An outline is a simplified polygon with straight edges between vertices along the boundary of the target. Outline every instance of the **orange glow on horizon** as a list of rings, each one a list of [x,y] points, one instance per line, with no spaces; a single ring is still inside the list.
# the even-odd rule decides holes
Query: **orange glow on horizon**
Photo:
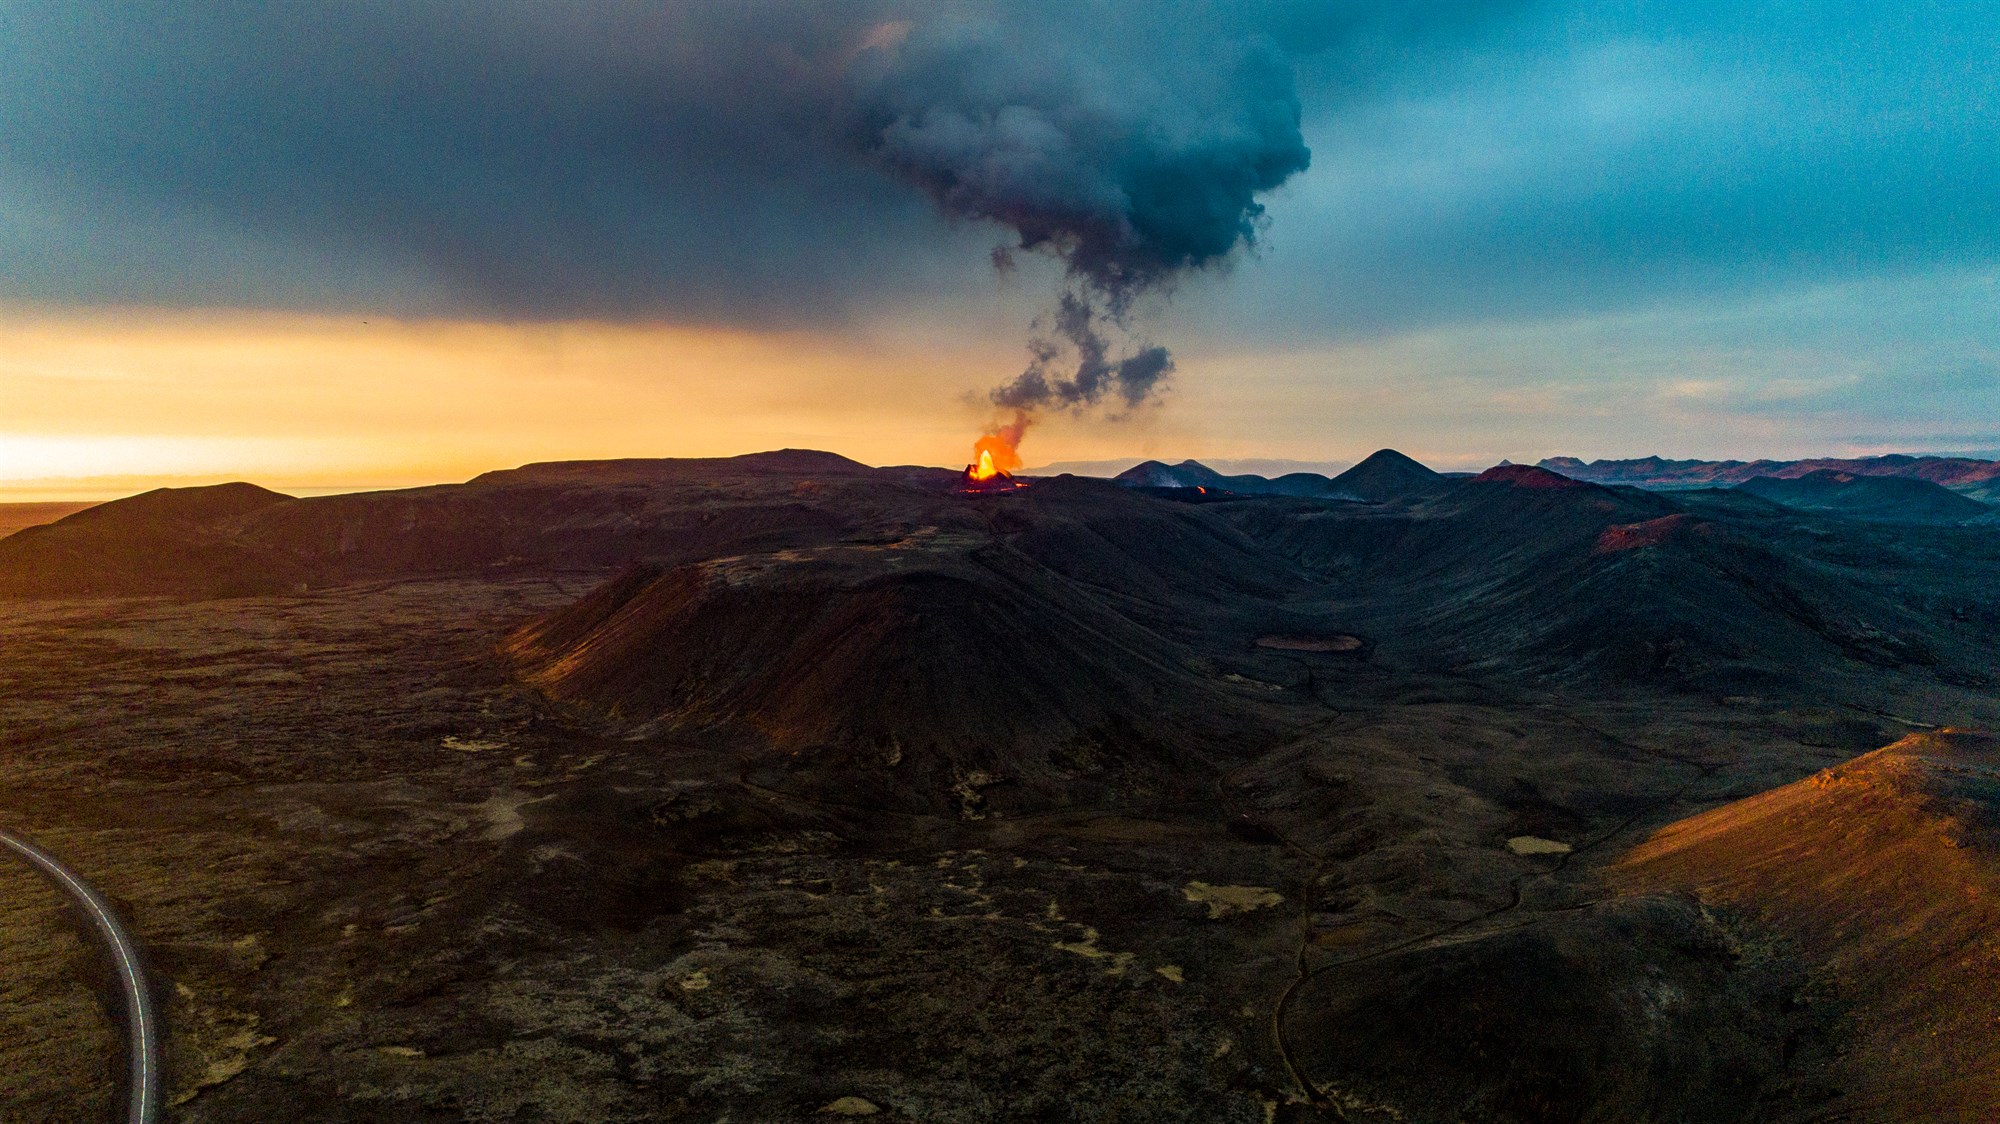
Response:
[[[425,322],[252,313],[78,313],[0,308],[0,501],[114,497],[157,487],[248,480],[286,492],[345,490],[451,482],[533,461],[630,457],[725,456],[786,447],[830,450],[872,464],[954,464],[981,385],[1015,363],[1016,340],[946,342],[903,325],[886,325],[831,334],[653,324]]]

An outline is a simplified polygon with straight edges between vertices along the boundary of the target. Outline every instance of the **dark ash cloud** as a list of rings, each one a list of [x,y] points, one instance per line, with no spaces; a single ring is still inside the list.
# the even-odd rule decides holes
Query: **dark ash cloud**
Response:
[[[1110,401],[1129,410],[1147,402],[1175,370],[1170,353],[1163,346],[1144,346],[1119,359],[1110,359],[1110,345],[1099,325],[1100,314],[1086,297],[1073,291],[1062,294],[1051,322],[1030,340],[1031,364],[1014,380],[990,393],[995,405],[1020,411],[1054,408],[1077,412]],[[1064,374],[1066,357],[1074,355],[1075,367]]]
[[[1214,7],[1197,19],[1117,6],[1071,11],[1005,0],[942,6],[897,0],[709,3],[346,2],[244,6],[219,0],[41,5],[0,3],[0,276],[0,298],[64,304],[216,305],[541,318],[584,316],[771,324],[821,322],[979,287],[980,224],[940,222],[928,193],[956,217],[1009,224],[1019,245],[1063,254],[1082,278],[1119,292],[1213,260],[1254,235],[1257,191],[1304,161],[1284,56],[1258,38],[1260,5]]]
[[[1129,410],[1150,398],[1175,368],[1167,349],[1149,345],[1114,359],[1105,326],[1128,332],[1134,301],[1255,245],[1266,210],[1258,198],[1307,168],[1311,158],[1300,132],[1301,110],[1291,62],[1265,35],[1201,38],[1180,56],[1122,58],[1115,52],[1082,53],[1054,36],[1029,48],[990,23],[884,24],[849,71],[848,133],[856,149],[924,192],[947,216],[1004,226],[1017,242],[990,255],[996,270],[1012,271],[1014,250],[1045,254],[1062,262],[1070,284],[1030,344],[1031,364],[1018,378],[992,392],[994,404],[1016,410],[1054,408],[1077,412],[1109,401]]]
[[[1257,199],[1307,167],[1311,156],[1300,134],[1301,109],[1290,62],[1269,39],[1255,36],[1206,44],[1196,57],[1119,66],[1115,55],[1086,56],[1053,42],[1027,51],[993,26],[923,26],[862,53],[855,68],[853,137],[859,148],[923,191],[951,216],[999,223],[1015,232],[1019,249],[1054,254],[1071,274],[1121,311],[1138,292],[1166,285],[1186,271],[1202,269],[1255,242],[1264,207]]]

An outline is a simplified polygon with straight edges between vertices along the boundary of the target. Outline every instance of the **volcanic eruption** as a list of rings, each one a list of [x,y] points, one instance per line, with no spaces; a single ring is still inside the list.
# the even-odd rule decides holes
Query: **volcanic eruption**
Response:
[[[1028,425],[1026,412],[1017,411],[1010,422],[996,426],[973,443],[973,458],[964,471],[963,481],[969,491],[1005,490],[1025,486],[1012,475],[1023,465],[1017,447]]]
[[[1034,49],[973,21],[886,23],[871,31],[841,69],[847,84],[842,116],[848,142],[858,153],[928,196],[946,216],[1007,227],[1014,237],[991,251],[995,269],[1012,271],[1018,253],[1043,255],[1060,264],[1063,280],[1054,305],[1033,323],[1027,367],[988,394],[994,406],[1018,412],[1003,449],[979,442],[964,476],[969,486],[1013,486],[1010,459],[1025,418],[1041,409],[1080,414],[1107,406],[1119,418],[1154,400],[1176,370],[1171,352],[1136,333],[1131,319],[1143,297],[1164,299],[1184,277],[1225,264],[1240,249],[1254,249],[1267,215],[1259,198],[1310,165],[1290,58],[1265,36],[1228,34],[1191,41],[1165,75],[1151,59],[1144,65],[1037,39]]]

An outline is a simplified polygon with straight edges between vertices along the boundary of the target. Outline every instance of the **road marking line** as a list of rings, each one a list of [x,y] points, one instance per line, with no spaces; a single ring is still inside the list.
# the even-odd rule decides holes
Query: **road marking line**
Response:
[[[128,1117],[129,1124],[154,1124],[158,1111],[157,1021],[152,1014],[150,997],[132,940],[106,899],[58,859],[27,840],[0,829],[0,841],[54,880],[85,908],[104,943],[110,947],[121,977],[130,1031],[128,1049],[131,1062],[132,1084]]]

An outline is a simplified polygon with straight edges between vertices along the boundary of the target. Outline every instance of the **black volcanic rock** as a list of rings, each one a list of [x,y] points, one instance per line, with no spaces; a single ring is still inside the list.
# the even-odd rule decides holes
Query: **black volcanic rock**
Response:
[[[508,639],[506,649],[529,682],[554,699],[593,710],[625,724],[666,731],[750,734],[774,753],[762,783],[822,797],[856,798],[911,810],[976,815],[989,804],[1014,810],[1094,802],[1112,792],[1160,795],[1205,772],[1201,712],[1212,708],[1211,688],[1177,662],[1171,643],[1020,560],[996,570],[950,553],[909,562],[867,551],[843,551],[800,565],[757,556],[671,570],[635,569]]]
[[[200,1119],[820,1119],[851,1110],[955,1124],[993,1120],[1428,1121],[1975,1119],[1994,1101],[1995,749],[1986,741],[1890,755],[1706,821],[1621,892],[1605,865],[1651,830],[1881,745],[1884,726],[1992,719],[2000,540],[1989,528],[1897,525],[1803,515],[1740,490],[1641,491],[1508,465],[1467,483],[1416,482],[1390,502],[1196,496],[1067,476],[969,495],[952,469],[863,470],[788,455],[760,460],[540,467],[450,487],[295,500],[236,489],[136,502],[0,548],[0,580],[49,574],[68,592],[228,590],[296,575],[307,593],[234,602],[0,602],[0,773],[9,815],[97,870],[160,943],[195,1064],[170,1080]],[[21,1032],[0,1037],[0,1118],[101,1119],[115,1092],[98,1051],[69,1048],[92,993],[59,910],[10,920]],[[202,1085],[203,1053],[218,1041],[237,1076]]]
[[[1382,449],[1329,481],[1332,490],[1372,502],[1382,502],[1431,495],[1449,486],[1446,478],[1411,458],[1392,449]]]
[[[1729,931],[1689,896],[1615,899],[1547,918],[1537,925],[1495,926],[1474,938],[1424,945],[1313,974],[1301,989],[1289,1030],[1299,1046],[1298,1062],[1357,1103],[1395,1105],[1398,1119],[1417,1121],[1747,1121],[1784,1096],[1785,1059],[1794,1049],[1819,1047],[1829,1031],[1823,1014],[1803,1004],[1805,973],[1790,962],[1744,956],[1735,949],[1743,934]]]
[[[1994,513],[1995,509],[1926,479],[1888,476],[1861,476],[1824,468],[1795,478],[1757,477],[1738,485],[1737,489],[1789,507],[1828,512],[1871,521],[1920,524],[1954,524]]]

